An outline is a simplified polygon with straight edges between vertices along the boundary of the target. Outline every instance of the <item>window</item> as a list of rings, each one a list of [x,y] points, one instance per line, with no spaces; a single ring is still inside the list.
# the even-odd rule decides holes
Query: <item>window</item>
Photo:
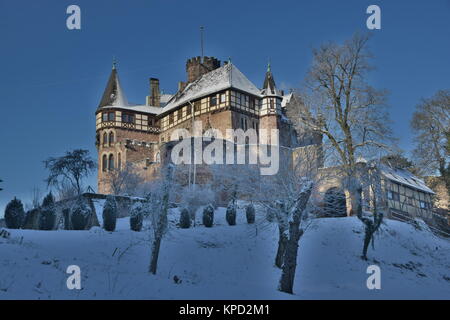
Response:
[[[244,129],[244,118],[239,119],[241,120],[241,128]]]
[[[182,119],[182,109],[180,109],[178,110],[177,119],[180,120]]]
[[[223,93],[221,94],[220,95],[220,103],[225,103],[226,101],[226,95],[227,94]]]
[[[109,134],[109,144],[110,146],[114,144],[114,134],[115,133],[111,132]]]
[[[122,116],[122,122],[127,123],[133,123],[134,125],[135,119],[135,118],[133,114],[131,114],[123,113]]]
[[[108,143],[108,136],[106,132],[103,134],[103,145],[107,145]]]
[[[115,121],[115,112],[109,112],[108,115],[108,121]]]
[[[113,154],[111,154],[109,155],[108,168],[110,170],[114,170],[114,158]]]
[[[399,193],[397,192],[392,191],[388,191],[388,194],[387,195],[389,200],[399,201],[400,200]]]
[[[189,105],[187,106],[186,107],[186,113],[187,115],[191,115],[192,111],[192,107]]]
[[[249,103],[249,107],[254,110],[255,108],[255,100],[252,96],[252,98],[250,98]]]
[[[420,199],[419,204],[421,209],[430,209],[430,207],[431,207],[429,203],[421,200]]]
[[[200,100],[198,100],[194,102],[194,110],[195,112],[199,112],[201,107],[201,103]]]
[[[155,157],[155,161],[156,163],[160,163],[161,161],[160,157],[160,153],[158,152]]]
[[[169,124],[173,124],[174,120],[174,113],[170,113],[169,116]]]
[[[120,171],[121,167],[121,153],[118,153],[118,168]]]
[[[102,113],[102,122],[104,122],[108,121],[108,113]]]
[[[216,106],[217,104],[217,98],[218,97],[214,96],[210,98],[210,106]]]
[[[274,107],[274,103],[273,99],[270,99],[270,109],[272,109],[273,111]]]
[[[148,121],[148,126],[154,126],[154,119],[149,118]]]
[[[104,171],[104,173],[107,169],[108,164],[107,161],[107,156],[105,155],[103,155],[102,160],[102,171]]]

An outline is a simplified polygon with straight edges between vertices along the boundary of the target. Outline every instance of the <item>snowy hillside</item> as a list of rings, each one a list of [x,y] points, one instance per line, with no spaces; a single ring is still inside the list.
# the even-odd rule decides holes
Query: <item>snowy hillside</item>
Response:
[[[336,299],[425,298],[450,299],[450,241],[438,238],[426,230],[419,230],[408,224],[387,220],[376,239],[375,250],[369,249],[369,261],[361,261],[360,256],[363,233],[362,224],[355,218],[332,218],[314,220],[301,240],[294,296],[276,291],[280,271],[273,266],[278,236],[277,226],[261,222],[265,219],[258,215],[256,225],[246,225],[244,212],[238,211],[238,226],[227,226],[223,207],[215,212],[216,221],[214,228],[206,228],[199,223],[196,227],[186,230],[173,227],[163,241],[158,268],[158,275],[154,276],[147,273],[150,258],[149,231],[133,232],[129,230],[128,218],[119,219],[117,232],[109,233],[99,228],[94,228],[89,231],[51,231],[11,230],[11,239],[0,239],[0,299],[24,298],[29,299],[266,299]],[[66,268],[70,265],[77,265],[81,268],[82,290],[67,290],[66,285]],[[368,290],[366,286],[366,267],[371,264],[378,264],[381,269],[381,290]],[[171,216],[172,222],[178,219],[178,210],[173,210]],[[183,281],[177,285],[173,280],[174,275]]]

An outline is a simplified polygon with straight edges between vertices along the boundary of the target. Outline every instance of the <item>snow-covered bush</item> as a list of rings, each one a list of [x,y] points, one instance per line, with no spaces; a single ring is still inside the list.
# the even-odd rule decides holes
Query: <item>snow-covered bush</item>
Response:
[[[187,187],[183,190],[181,199],[180,203],[181,207],[186,208],[190,214],[191,220],[195,221],[195,215],[198,209],[201,207],[215,202],[215,195],[213,191],[208,187],[203,187],[196,184],[195,188],[191,188]]]
[[[255,209],[253,205],[254,204],[249,204],[246,208],[246,215],[247,223],[249,224],[253,224],[255,221]]]
[[[117,213],[117,204],[115,198],[111,196],[108,196],[105,202],[103,209],[103,227],[106,231],[110,231],[110,232],[114,231],[116,227]]]
[[[204,208],[203,211],[203,223],[205,227],[211,227],[213,226],[214,218],[214,206],[211,204],[210,204]]]
[[[179,224],[181,228],[186,228],[184,229],[190,228],[191,224],[191,220],[189,212],[186,208],[183,208],[180,213],[180,219]]]
[[[56,216],[54,201],[54,198],[51,192],[44,198],[42,205],[42,209],[40,210],[39,221],[39,229],[42,230],[53,230],[54,226],[55,226]]]
[[[140,202],[136,202],[132,205],[130,215],[130,229],[134,231],[140,232],[142,230],[144,214],[144,205]]]
[[[5,221],[7,228],[14,229],[20,229],[22,225],[24,220],[25,214],[22,202],[16,198],[15,198],[9,202],[6,207],[4,217],[5,217]]]
[[[86,227],[89,219],[92,213],[91,209],[86,200],[81,196],[80,195],[72,207],[72,217],[71,215],[72,226],[73,230],[85,230]]]
[[[230,201],[230,202],[227,207],[226,212],[226,220],[230,226],[236,225],[236,206],[234,201]]]

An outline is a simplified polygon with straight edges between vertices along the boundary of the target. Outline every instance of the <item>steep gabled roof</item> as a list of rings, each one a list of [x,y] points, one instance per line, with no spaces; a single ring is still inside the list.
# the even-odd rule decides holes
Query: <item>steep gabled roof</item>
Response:
[[[219,91],[233,88],[256,96],[260,96],[260,90],[235,66],[231,62],[204,75],[193,82],[188,84],[184,90],[176,94],[168,101],[167,105],[163,108],[162,113],[166,112],[186,103]]]
[[[113,66],[108,82],[99,105],[99,109],[106,106],[124,106],[122,107],[128,106],[128,102],[121,86],[116,68]]]

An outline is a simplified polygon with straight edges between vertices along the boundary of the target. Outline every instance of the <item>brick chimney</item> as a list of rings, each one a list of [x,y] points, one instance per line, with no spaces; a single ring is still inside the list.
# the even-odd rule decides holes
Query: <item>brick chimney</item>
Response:
[[[160,107],[160,94],[159,79],[154,78],[150,78],[150,89],[149,104],[152,106]]]

